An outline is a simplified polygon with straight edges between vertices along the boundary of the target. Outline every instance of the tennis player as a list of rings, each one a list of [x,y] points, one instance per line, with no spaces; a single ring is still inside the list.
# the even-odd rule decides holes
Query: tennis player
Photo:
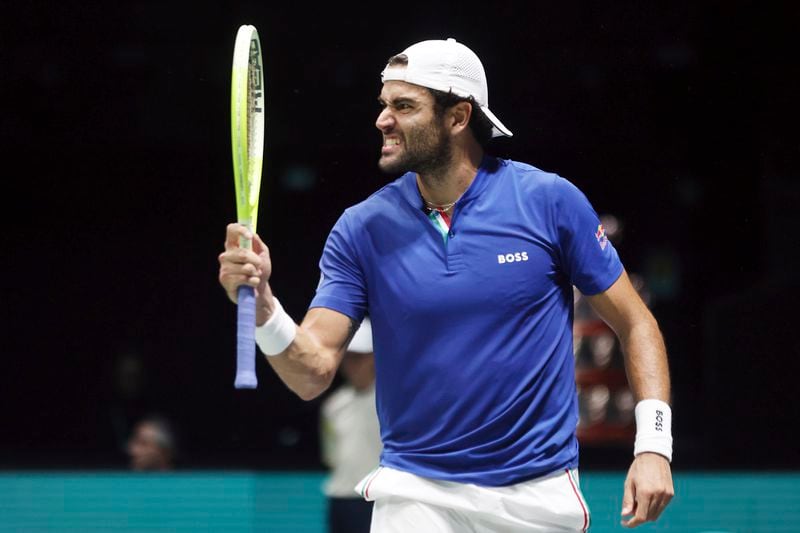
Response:
[[[313,399],[329,387],[354,331],[367,313],[371,318],[376,368],[376,395],[383,447],[380,466],[358,484],[357,491],[374,504],[372,527],[373,532],[442,531],[581,531],[589,528],[590,514],[579,488],[577,427],[578,415],[572,344],[573,286],[579,289],[620,338],[630,385],[637,399],[634,457],[623,488],[622,523],[630,528],[657,519],[672,497],[670,381],[665,345],[656,320],[636,293],[588,198],[566,179],[523,163],[491,156],[485,151],[492,137],[513,135],[489,109],[487,83],[482,63],[473,51],[453,39],[418,42],[390,59],[383,71],[376,126],[382,134],[379,168],[400,177],[342,214],[328,236],[320,263],[322,278],[306,315],[299,327],[284,311],[268,284],[272,267],[267,246],[254,234],[253,251],[238,248],[239,238],[249,232],[241,225],[229,224],[218,279],[232,301],[241,283],[257,290],[257,343],[278,376],[303,399]]]

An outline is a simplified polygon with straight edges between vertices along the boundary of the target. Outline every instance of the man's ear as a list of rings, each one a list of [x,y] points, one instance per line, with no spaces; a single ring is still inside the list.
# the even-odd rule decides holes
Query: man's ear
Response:
[[[467,101],[461,101],[450,108],[448,115],[448,125],[454,133],[458,133],[467,128],[472,114],[472,104]]]

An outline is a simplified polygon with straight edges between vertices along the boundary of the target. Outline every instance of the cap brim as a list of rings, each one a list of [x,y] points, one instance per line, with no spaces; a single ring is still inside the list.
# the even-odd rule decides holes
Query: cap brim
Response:
[[[491,112],[489,108],[485,106],[481,106],[482,111],[492,123],[494,127],[493,128],[492,137],[499,137],[501,136],[512,137],[513,133],[509,129],[505,127],[499,119]]]

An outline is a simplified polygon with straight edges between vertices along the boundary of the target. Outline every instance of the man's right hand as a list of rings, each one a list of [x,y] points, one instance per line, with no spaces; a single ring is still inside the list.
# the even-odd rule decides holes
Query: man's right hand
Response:
[[[263,325],[272,313],[273,307],[272,293],[268,283],[271,273],[271,262],[268,249],[258,235],[250,232],[244,225],[233,223],[227,226],[224,250],[218,257],[220,265],[219,276],[219,281],[231,301],[236,303],[238,287],[242,285],[247,285],[255,288],[256,298],[256,325]],[[252,238],[252,250],[241,248],[239,244],[241,238]]]

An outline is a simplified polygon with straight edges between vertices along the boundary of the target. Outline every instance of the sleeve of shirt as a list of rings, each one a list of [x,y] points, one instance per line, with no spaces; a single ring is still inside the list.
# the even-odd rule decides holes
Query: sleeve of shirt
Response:
[[[321,273],[320,281],[309,308],[322,307],[332,309],[346,315],[358,323],[362,321],[367,308],[366,287],[363,272],[358,262],[354,238],[347,210],[334,225],[327,239],[319,265]]]
[[[554,210],[553,215],[558,241],[558,248],[563,269],[570,282],[586,295],[598,294],[608,289],[619,277],[623,271],[623,265],[616,250],[608,239],[597,214],[587,198],[575,185],[563,178],[556,177],[553,188],[554,200],[553,204]]]

